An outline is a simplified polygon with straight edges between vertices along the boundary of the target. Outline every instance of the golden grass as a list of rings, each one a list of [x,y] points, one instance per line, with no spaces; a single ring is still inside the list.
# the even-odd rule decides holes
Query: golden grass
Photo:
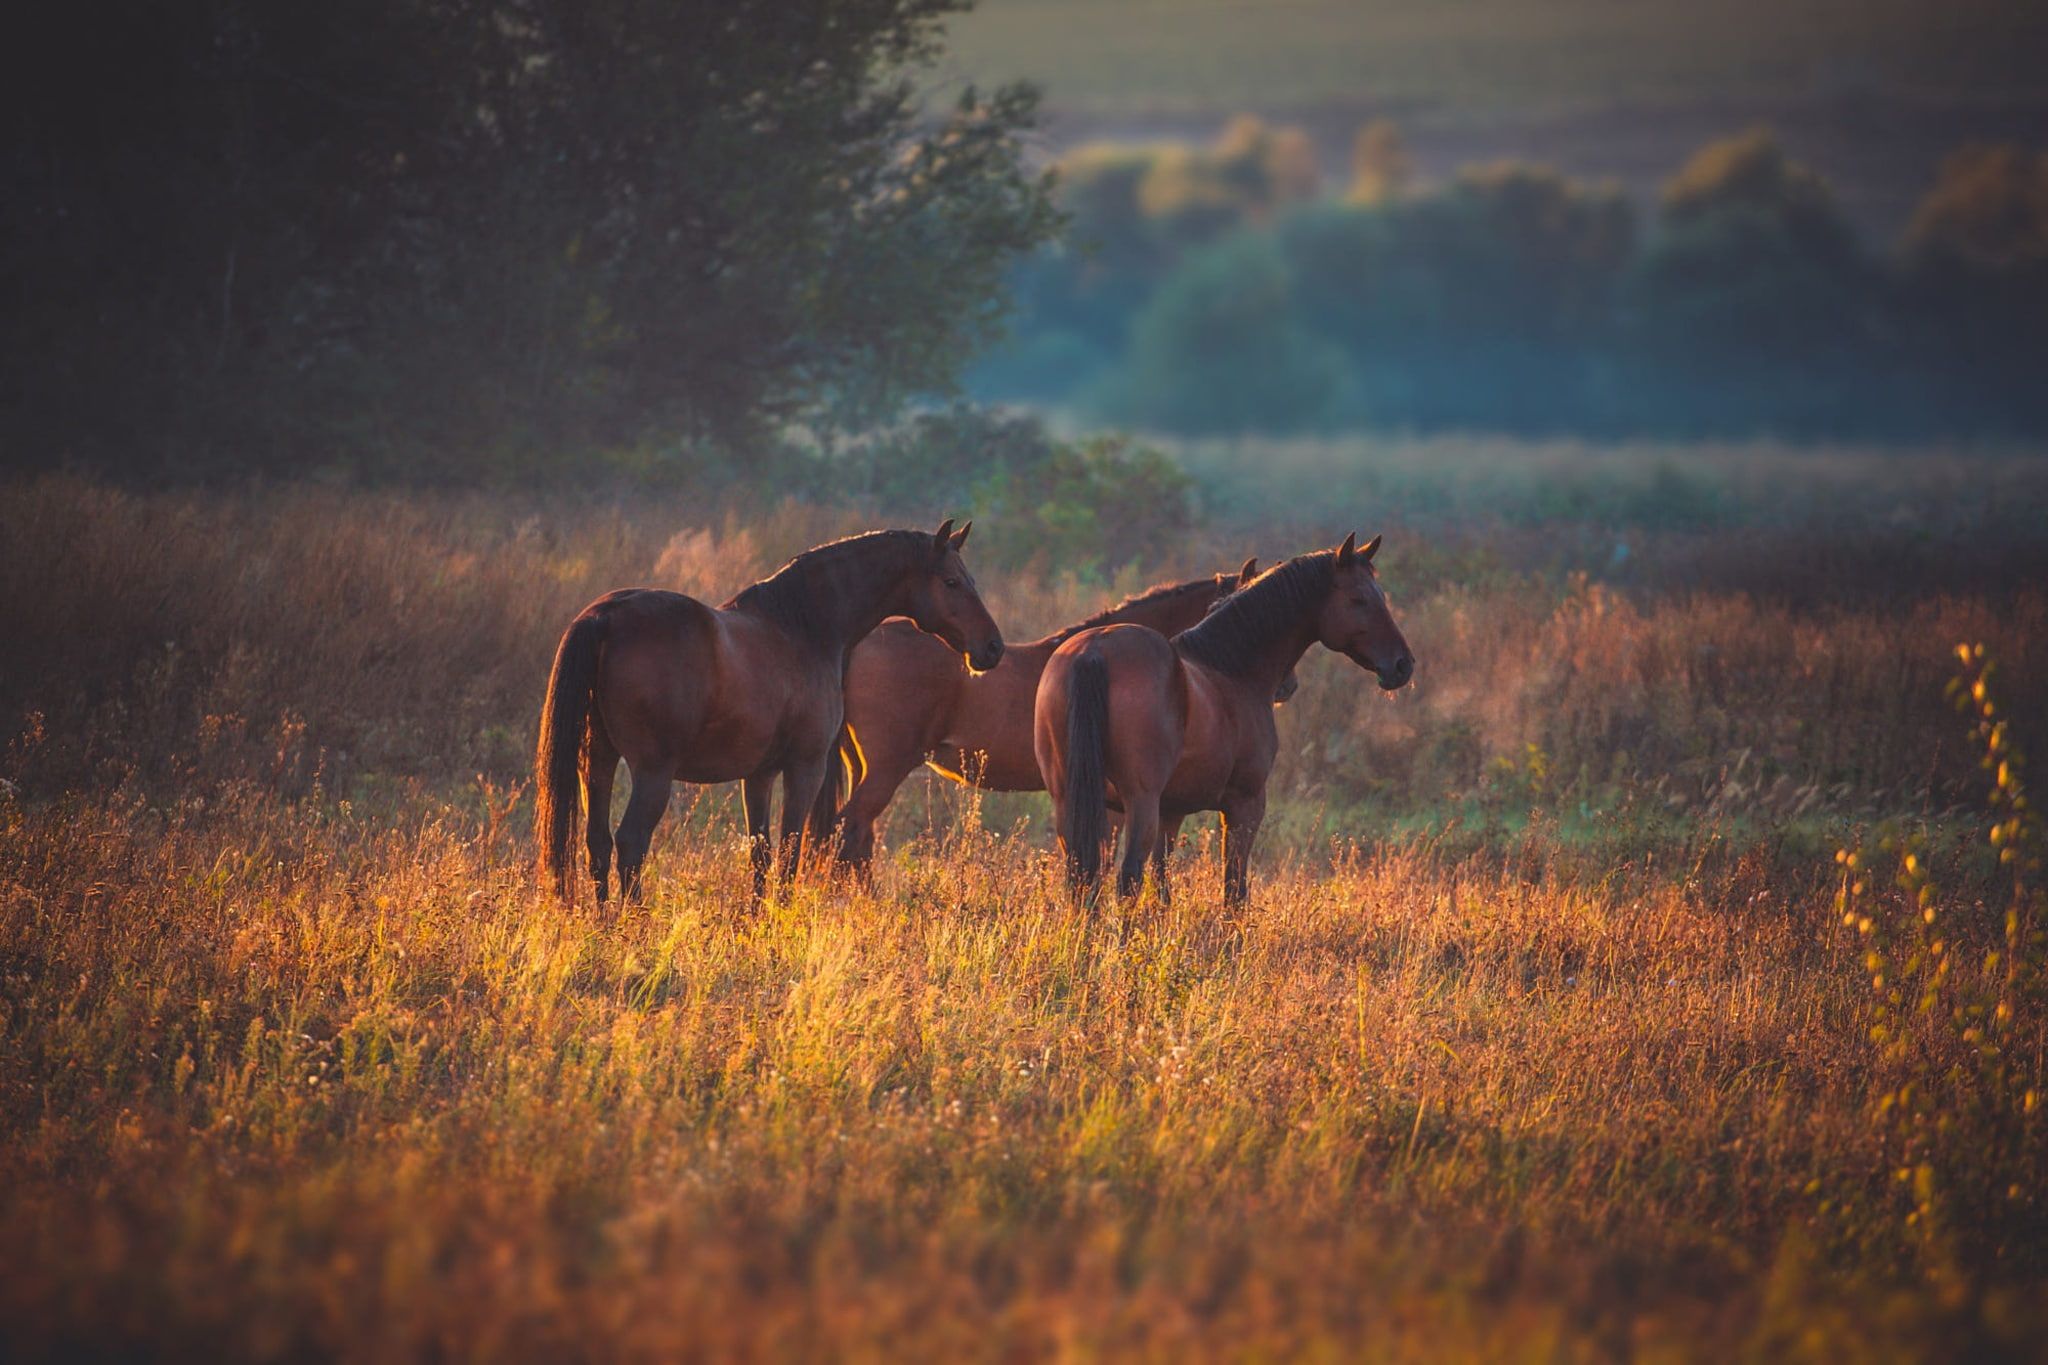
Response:
[[[1679,1346],[1702,1327],[1738,1341],[1758,1318],[1756,1271],[1810,1202],[1802,1187],[1857,1152],[1854,979],[1817,969],[1815,898],[1786,908],[1753,863],[1733,862],[1694,885],[1627,875],[1596,887],[1518,868],[1473,874],[1421,847],[1270,876],[1242,919],[1220,917],[1211,874],[1189,870],[1179,908],[1100,923],[1065,906],[1035,849],[977,839],[885,869],[872,895],[809,886],[756,913],[744,905],[741,849],[728,839],[669,848],[650,904],[613,925],[565,915],[535,894],[519,841],[437,816],[390,828],[274,807],[254,790],[222,810],[135,812],[78,804],[10,818],[4,872],[6,993],[5,1314],[27,1345],[176,1343],[234,1354],[774,1354],[783,1350],[1022,1353],[1492,1350],[1606,1332]]]
[[[0,1348],[15,1359],[82,1354],[216,1357],[1521,1358],[1925,1357],[2041,1347],[2042,1239],[1959,1257],[1971,1272],[1930,1278],[1899,1213],[1875,1092],[1897,1082],[1867,1035],[1870,984],[1834,901],[1834,865],[1782,847],[1788,821],[1938,811],[1967,796],[1975,759],[1939,696],[1955,631],[1976,630],[2009,655],[2008,709],[2038,699],[2042,600],[2012,591],[1809,609],[1690,589],[1632,593],[1538,577],[1440,578],[1398,598],[1428,685],[1393,705],[1362,706],[1354,678],[1321,666],[1288,716],[1284,809],[1241,915],[1222,913],[1211,846],[1181,859],[1175,905],[1093,917],[1067,905],[1042,845],[969,819],[899,836],[868,891],[811,879],[755,910],[722,796],[663,832],[647,905],[609,921],[554,906],[535,885],[516,783],[555,631],[596,590],[649,577],[723,591],[855,517],[792,506],[757,516],[313,492],[143,496],[54,481],[0,497],[10,667],[0,686],[14,721],[0,798]],[[1110,589],[981,570],[1013,636],[1080,612]],[[1937,824],[1925,848],[1960,915],[1993,885]],[[1535,809],[1533,829],[1478,844],[1444,821]],[[1642,837],[1585,855],[1564,829],[1575,817]],[[1189,553],[1223,564],[1229,528]]]

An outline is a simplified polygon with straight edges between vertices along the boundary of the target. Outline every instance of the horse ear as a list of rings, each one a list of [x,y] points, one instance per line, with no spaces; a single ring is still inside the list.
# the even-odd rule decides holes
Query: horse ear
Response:
[[[949,543],[954,522],[952,518],[947,518],[940,525],[934,535],[936,552],[942,556],[949,547]]]
[[[1241,587],[1249,583],[1257,574],[1258,561],[1256,556],[1247,559],[1242,566],[1238,575],[1238,586]]]
[[[1380,547],[1383,537],[1383,533],[1375,536],[1360,553],[1360,557],[1369,563],[1377,552]]]
[[[1353,561],[1356,551],[1356,539],[1355,532],[1347,535],[1346,539],[1337,550],[1335,562],[1337,567],[1341,568],[1349,566]]]
[[[965,543],[973,524],[970,520],[956,533],[951,537],[950,543],[953,550],[957,552]]]

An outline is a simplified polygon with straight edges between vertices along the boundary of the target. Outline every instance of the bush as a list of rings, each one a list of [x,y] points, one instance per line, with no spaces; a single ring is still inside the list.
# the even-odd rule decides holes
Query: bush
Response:
[[[1163,560],[1194,523],[1190,477],[1163,452],[1121,436],[1104,436],[1080,442],[1055,444],[1044,461],[1030,468],[1011,465],[983,482],[972,504],[991,526],[989,551],[996,562],[1013,566],[1028,563],[1104,577],[1129,564]]]
[[[841,488],[852,487],[881,506],[915,519],[961,514],[979,519],[975,559],[1011,567],[1032,563],[1092,575],[1111,572],[1131,562],[1162,558],[1194,523],[1191,478],[1164,453],[1119,435],[1066,443],[1053,436],[1036,415],[959,405],[916,415],[843,457]]]

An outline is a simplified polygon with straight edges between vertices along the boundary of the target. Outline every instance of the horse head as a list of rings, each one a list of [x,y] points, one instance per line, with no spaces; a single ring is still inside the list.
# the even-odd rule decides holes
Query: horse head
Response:
[[[973,526],[971,521],[955,532],[950,517],[932,534],[930,554],[912,572],[905,614],[922,630],[937,637],[966,658],[973,671],[983,672],[995,667],[1005,651],[1001,633],[980,596],[959,552]]]
[[[1394,618],[1371,562],[1383,539],[1376,535],[1363,549],[1357,546],[1354,532],[1335,551],[1332,588],[1321,610],[1317,626],[1320,642],[1374,673],[1384,691],[1395,691],[1412,680],[1415,659]]]

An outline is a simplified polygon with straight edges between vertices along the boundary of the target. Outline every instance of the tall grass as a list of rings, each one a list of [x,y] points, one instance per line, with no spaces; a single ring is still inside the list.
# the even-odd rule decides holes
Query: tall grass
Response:
[[[0,804],[0,1349],[11,1357],[748,1357],[1910,1355],[2039,1350],[2048,1245],[2025,1219],[1986,1242],[1956,1227],[1939,1274],[1901,1217],[1898,1135],[1872,1109],[1902,1073],[1872,1024],[1865,940],[1841,923],[1836,866],[1786,845],[1799,822],[1906,821],[1942,915],[1964,919],[2005,883],[1966,807],[1980,799],[1982,748],[1942,702],[1955,638],[1982,639],[2006,660],[2000,704],[2022,734],[2042,711],[2042,597],[2012,584],[1813,603],[1430,558],[1391,533],[1382,561],[1423,668],[1415,694],[1384,704],[1327,660],[1284,714],[1283,798],[1245,910],[1223,914],[1211,834],[1178,866],[1176,903],[1089,915],[1070,906],[1043,840],[1007,832],[1030,800],[926,825],[912,796],[869,888],[809,879],[751,907],[738,824],[711,799],[658,846],[648,903],[610,920],[556,906],[534,881],[520,780],[550,649],[568,615],[604,587],[652,580],[719,598],[798,548],[877,513],[396,497],[318,490],[144,495],[55,480],[0,494],[8,736]],[[985,591],[1014,639],[1077,615],[1140,580],[1276,552],[1277,529],[1227,525],[1115,584],[978,564]],[[2039,1073],[2039,1017],[2007,1052]]]
[[[1493,1352],[1538,1334],[1635,1333],[1679,1347],[1699,1325],[1731,1344],[1757,1328],[1757,1266],[1771,1261],[1814,1176],[1860,1160],[1858,982],[1826,971],[1810,911],[1750,859],[1692,883],[1625,874],[1599,886],[1516,868],[1476,873],[1424,846],[1274,874],[1241,919],[1185,908],[1099,924],[1068,908],[1035,848],[974,838],[882,876],[871,894],[806,887],[756,913],[744,904],[743,850],[716,839],[671,852],[649,906],[613,925],[563,915],[534,890],[521,840],[441,812],[386,826],[247,794],[208,811],[75,802],[7,817],[0,947],[7,983],[0,1301],[17,1348],[166,1346],[235,1355],[597,1354],[888,1352],[1285,1352],[1356,1348]],[[1180,903],[1213,906],[1221,889],[1192,869]]]
[[[652,583],[720,601],[800,548],[888,515],[790,502],[761,508],[595,501],[558,507],[504,496],[394,496],[301,488],[241,494],[138,494],[50,479],[0,496],[0,627],[10,644],[0,692],[19,752],[11,776],[41,794],[135,779],[185,791],[196,775],[286,777],[286,788],[374,801],[391,790],[513,787],[525,774],[539,699],[558,632],[584,603],[615,586]],[[1306,662],[1303,691],[1283,713],[1280,789],[1298,825],[1363,830],[1393,818],[1611,807],[1625,796],[1675,811],[1922,811],[1965,799],[1975,768],[1948,735],[1939,690],[1955,639],[1980,640],[2009,663],[2023,711],[2048,699],[2048,596],[1999,570],[1941,592],[1898,574],[1886,592],[1807,602],[1677,581],[1606,581],[1554,561],[1495,559],[1500,538],[1392,522],[1383,569],[1421,664],[1413,689],[1378,704],[1353,670],[1318,652]],[[1012,639],[1051,629],[1145,583],[1311,547],[1306,529],[1216,522],[1186,544],[1174,562],[1136,565],[1111,582],[1089,582],[1029,565],[981,564],[984,593]],[[1623,530],[1641,546],[1644,558],[1672,534]],[[1529,545],[1585,532],[1527,532]]]

